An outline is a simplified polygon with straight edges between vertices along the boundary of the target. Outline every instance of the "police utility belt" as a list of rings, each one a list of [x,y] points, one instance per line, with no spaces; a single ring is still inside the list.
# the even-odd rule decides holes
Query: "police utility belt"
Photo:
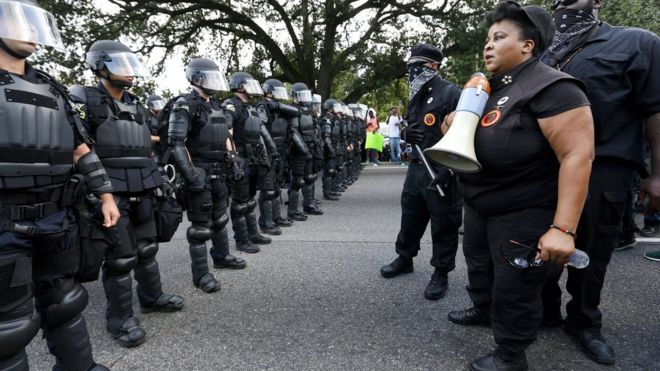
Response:
[[[0,196],[0,232],[8,232],[32,235],[49,234],[37,227],[23,225],[17,222],[37,219],[42,218],[55,213],[64,208],[72,206],[77,202],[82,192],[82,188],[84,181],[83,175],[77,174],[67,179],[63,186],[42,192],[12,192],[6,189],[4,194]]]

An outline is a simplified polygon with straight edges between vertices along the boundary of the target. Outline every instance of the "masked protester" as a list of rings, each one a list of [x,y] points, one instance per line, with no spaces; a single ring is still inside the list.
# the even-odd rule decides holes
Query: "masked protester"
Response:
[[[172,100],[171,107],[167,107],[168,117],[168,128],[167,149],[164,156],[168,158],[183,179],[186,198],[184,202],[188,219],[191,223],[186,234],[189,246],[193,284],[206,293],[212,293],[221,289],[220,284],[208,269],[206,241],[211,240],[212,244],[210,252],[214,268],[242,269],[246,267],[245,260],[230,254],[227,230],[229,219],[227,212],[228,192],[227,183],[230,179],[241,180],[243,173],[231,137],[233,131],[231,118],[214,97],[216,93],[229,90],[224,76],[215,62],[204,58],[195,58],[190,61],[186,68],[185,75],[191,86],[191,91]]]
[[[0,6],[0,79],[4,88],[0,92],[0,110],[3,114],[0,128],[0,218],[0,370],[29,370],[25,349],[41,327],[49,349],[56,358],[55,370],[109,370],[94,362],[88,332],[82,313],[88,302],[87,290],[77,280],[82,256],[78,240],[79,229],[72,208],[80,195],[82,180],[92,193],[101,199],[102,222],[105,227],[113,227],[120,216],[113,198],[110,180],[97,155],[89,146],[92,142],[75,111],[64,87],[44,72],[34,69],[27,60],[37,49],[37,45],[64,49],[53,16],[33,1],[1,1]],[[74,175],[76,168],[80,175]]]
[[[425,290],[424,295],[428,300],[437,300],[445,296],[448,286],[448,273],[455,268],[455,257],[458,245],[458,229],[461,224],[461,215],[462,203],[456,185],[456,179],[448,169],[437,165],[431,165],[439,178],[439,186],[443,189],[444,197],[439,193],[421,159],[422,154],[414,148],[412,164],[408,169],[401,197],[402,216],[401,227],[395,245],[398,258],[381,269],[381,275],[386,278],[395,277],[403,273],[413,272],[413,260],[420,248],[420,241],[430,220],[433,253],[431,263],[435,270],[431,279]],[[420,44],[412,47],[408,65],[408,76],[410,88],[409,105],[406,118],[410,125],[404,133],[404,141],[418,146],[423,150],[434,145],[442,136],[440,126],[445,116],[454,110],[458,102],[461,92],[458,87],[442,79],[438,74],[438,68],[443,58],[442,51],[437,47],[427,44]]]
[[[107,299],[107,329],[122,347],[135,347],[146,341],[146,335],[133,311],[131,270],[137,282],[137,294],[142,311],[177,311],[183,308],[184,302],[181,296],[163,293],[158,265],[156,258],[158,247],[154,208],[156,189],[166,194],[171,187],[152,159],[152,142],[145,109],[127,89],[131,87],[136,77],[146,75],[144,69],[137,56],[125,45],[117,41],[103,40],[92,44],[86,55],[86,64],[100,80],[96,87],[75,86],[71,89],[85,114],[85,120],[91,136],[95,141],[95,149],[111,179],[116,200],[122,216],[116,227],[110,231],[103,231],[104,239],[97,242],[106,244],[105,259],[102,267],[103,283]],[[93,217],[100,213],[98,206],[89,203],[89,211]]]
[[[263,96],[263,91],[259,83],[250,74],[243,72],[237,72],[230,76],[229,87],[234,95],[222,104],[231,118],[234,130],[233,136],[238,154],[238,159],[244,171],[244,177],[230,180],[231,198],[230,212],[237,249],[249,253],[256,253],[260,251],[258,245],[271,243],[271,239],[260,234],[255,211],[257,203],[254,199],[257,190],[273,192],[273,182],[267,183],[271,159],[271,155],[275,155],[276,148],[255,108],[248,103],[252,96]]]
[[[660,67],[660,40],[656,34],[639,29],[613,26],[597,19],[606,2],[602,0],[558,0],[552,2],[553,16],[556,29],[553,41],[543,59],[550,66],[569,74],[584,82],[593,115],[595,135],[595,157],[589,185],[589,194],[577,230],[576,248],[584,251],[590,256],[590,264],[586,269],[578,270],[569,267],[566,288],[572,297],[566,307],[567,316],[564,322],[565,331],[577,340],[585,353],[597,363],[615,364],[615,352],[601,335],[602,315],[599,307],[606,271],[613,250],[619,247],[619,236],[622,231],[622,215],[632,207],[632,190],[635,172],[644,179],[639,199],[641,203],[650,198],[647,214],[655,214],[660,208],[660,167],[657,161],[660,150]],[[562,324],[561,309],[561,291],[556,278],[547,283],[544,292],[544,324],[557,326]],[[651,159],[650,175],[645,165],[645,138],[650,145]],[[660,260],[660,252],[648,252],[647,256]],[[633,234],[626,239],[635,240]]]
[[[291,149],[290,142],[295,139],[288,136],[289,121],[298,117],[298,110],[294,107],[279,101],[289,99],[288,93],[282,82],[276,79],[267,79],[262,85],[265,97],[256,106],[258,113],[275,144],[277,154],[273,153],[271,159],[270,175],[273,179],[273,193],[261,192],[258,200],[260,209],[259,226],[264,233],[271,234],[281,234],[279,227],[288,227],[292,225],[293,221],[287,217],[281,215],[281,190],[284,184],[284,166],[288,160]]]

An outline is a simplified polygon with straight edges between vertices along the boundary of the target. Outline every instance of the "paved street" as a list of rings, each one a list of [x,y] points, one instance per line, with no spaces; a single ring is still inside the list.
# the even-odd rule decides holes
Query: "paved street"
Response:
[[[424,299],[423,291],[432,273],[430,264],[430,235],[426,234],[413,274],[389,280],[380,277],[377,270],[395,257],[393,242],[397,234],[400,216],[399,197],[405,173],[403,167],[366,167],[359,181],[347,191],[339,202],[323,201],[324,216],[311,216],[307,222],[298,222],[256,255],[242,254],[248,261],[247,269],[240,271],[216,271],[222,285],[222,291],[208,295],[192,286],[184,224],[172,242],[161,246],[159,261],[165,290],[185,296],[186,306],[182,312],[170,314],[154,313],[139,316],[148,335],[148,341],[136,349],[122,349],[105,332],[103,314],[106,300],[99,282],[89,284],[90,303],[85,313],[97,361],[119,371],[132,370],[464,370],[470,360],[491,350],[493,343],[491,329],[461,327],[446,321],[447,312],[470,305],[466,291],[467,277],[462,251],[458,254],[456,270],[450,274],[450,290],[446,298],[433,303]],[[533,370],[587,370],[598,369],[643,370],[660,369],[660,264],[643,259],[643,253],[653,246],[641,244],[634,249],[614,254],[603,298],[604,325],[603,334],[617,351],[617,366],[600,368],[580,352],[575,344],[558,329],[542,330],[537,341],[527,352]],[[32,370],[49,370],[54,361],[39,335],[29,347]]]

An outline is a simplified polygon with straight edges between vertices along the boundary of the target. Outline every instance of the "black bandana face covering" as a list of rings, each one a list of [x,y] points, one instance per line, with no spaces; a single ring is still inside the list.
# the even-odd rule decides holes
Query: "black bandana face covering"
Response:
[[[592,14],[592,9],[587,9],[583,10],[579,9],[562,9],[562,10],[554,12],[553,17],[557,32],[560,33],[574,32],[581,29],[587,28],[597,22],[597,21]]]
[[[408,66],[408,80],[410,88],[409,101],[412,101],[415,96],[423,86],[435,76],[437,75],[437,71],[431,68],[427,67],[422,63],[416,63]]]
[[[551,66],[556,66],[566,58],[568,54],[577,49],[584,43],[598,25],[599,21],[593,16],[591,7],[588,9],[564,9],[554,12],[553,17],[556,28],[556,32],[552,44],[548,50],[548,54]]]

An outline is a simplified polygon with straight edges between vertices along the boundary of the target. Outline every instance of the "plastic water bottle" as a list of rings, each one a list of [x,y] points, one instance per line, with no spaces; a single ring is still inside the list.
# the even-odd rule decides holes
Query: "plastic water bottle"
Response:
[[[587,253],[581,250],[577,249],[576,249],[574,253],[571,256],[567,265],[571,266],[577,269],[582,269],[586,268],[589,264],[590,263],[590,259]]]

